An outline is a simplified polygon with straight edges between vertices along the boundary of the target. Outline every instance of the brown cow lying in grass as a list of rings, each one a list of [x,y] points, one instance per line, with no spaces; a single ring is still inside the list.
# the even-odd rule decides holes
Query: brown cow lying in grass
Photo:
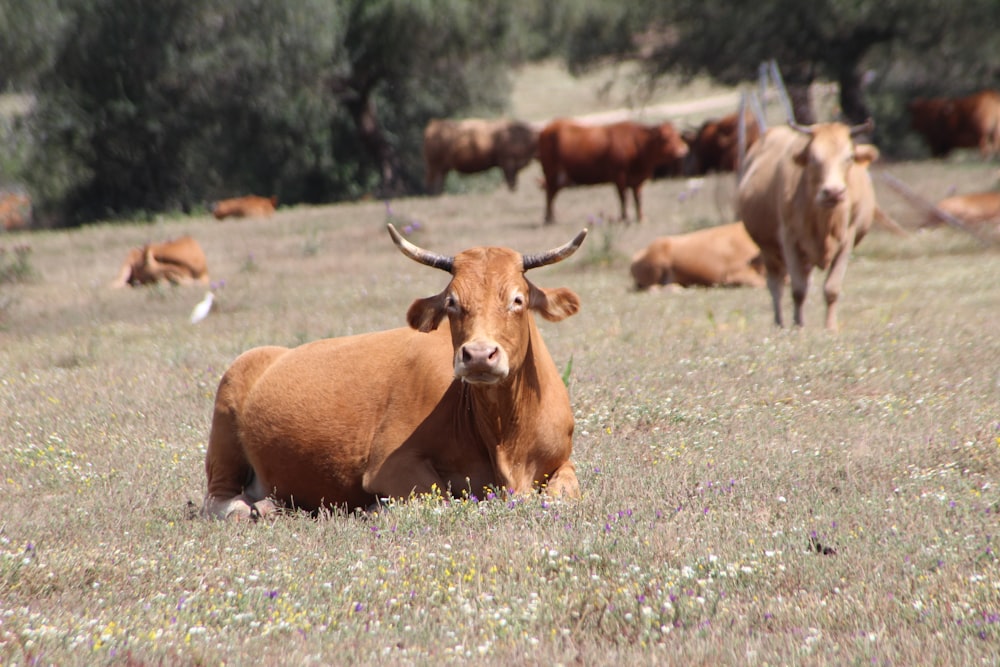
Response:
[[[260,217],[269,217],[274,213],[277,205],[277,196],[265,197],[253,195],[248,195],[242,197],[220,200],[213,206],[213,214],[216,219],[221,220],[230,217],[237,218]]]
[[[936,206],[942,211],[975,228],[980,228],[991,223],[1000,230],[1000,192],[980,192],[948,197],[938,202]],[[942,224],[941,218],[931,212],[922,227],[934,226]]]
[[[31,200],[27,195],[16,193],[5,193],[0,196],[0,225],[4,230],[13,231],[27,228],[32,217],[32,205]]]
[[[872,226],[876,208],[876,201],[868,166],[879,156],[875,146],[854,143],[852,136],[871,129],[871,124],[851,128],[839,122],[809,126],[781,126],[770,128],[747,154],[746,169],[739,185],[738,210],[751,237],[762,250],[773,307],[775,324],[783,326],[781,299],[786,277],[790,278],[794,305],[794,323],[803,325],[802,307],[806,297],[813,267],[828,271],[824,289],[827,306],[826,328],[837,329],[836,308],[851,251]]]
[[[386,497],[399,499],[432,492],[479,495],[491,488],[517,493],[543,489],[550,494],[580,497],[579,485],[571,458],[574,419],[567,390],[539,332],[533,313],[555,322],[577,313],[580,299],[572,290],[539,288],[525,278],[525,271],[561,261],[577,250],[586,232],[562,246],[538,255],[524,255],[503,247],[476,247],[450,257],[429,253],[406,240],[389,224],[389,232],[400,250],[415,261],[451,273],[451,280],[441,293],[414,301],[406,316],[410,327],[311,342],[295,348],[259,347],[240,355],[223,376],[217,392],[206,460],[207,492],[202,512],[209,517],[254,518],[283,505],[308,510],[366,508]]]
[[[152,243],[129,251],[128,255],[111,287],[137,286],[165,281],[181,285],[200,284],[205,285],[210,284],[205,254],[199,244],[189,235],[161,243]]]
[[[640,290],[659,285],[675,284],[684,287],[695,285],[704,286],[742,286],[761,287],[765,286],[764,269],[759,249],[747,233],[742,221],[678,235],[658,238],[633,256],[631,272],[636,288]]]

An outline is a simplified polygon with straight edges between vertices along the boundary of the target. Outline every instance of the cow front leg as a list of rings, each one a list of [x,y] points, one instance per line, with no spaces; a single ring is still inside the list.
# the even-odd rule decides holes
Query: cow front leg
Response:
[[[575,467],[572,462],[568,461],[563,464],[553,473],[549,477],[547,481],[542,488],[543,492],[554,497],[562,497],[574,499],[579,499],[581,495],[578,479],[575,472]]]
[[[837,320],[837,307],[839,298],[846,272],[849,256],[854,243],[854,227],[845,239],[840,249],[834,258],[824,283],[824,293],[827,307],[826,316],[826,328],[831,331],[836,331],[838,327]]]
[[[636,214],[636,222],[639,223],[643,222],[644,218],[641,205],[641,198],[640,194],[642,186],[640,185],[633,186],[632,191]]]
[[[550,179],[547,174],[545,178],[546,196],[545,224],[550,224],[555,223],[553,203],[556,195],[559,189],[558,183],[552,181],[556,179]]]
[[[768,271],[766,277],[767,286],[772,300],[774,320],[775,325],[783,328],[782,299],[785,280],[787,274]]]
[[[444,494],[449,492],[443,479],[429,461],[405,461],[401,460],[390,465],[384,462],[375,473],[366,473],[363,479],[363,487],[365,491],[374,495],[378,498],[392,498],[404,501],[412,496],[439,493]]]

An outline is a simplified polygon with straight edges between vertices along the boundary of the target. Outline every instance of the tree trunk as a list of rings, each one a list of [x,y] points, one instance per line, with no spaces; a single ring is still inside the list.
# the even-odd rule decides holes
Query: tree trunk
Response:
[[[402,193],[402,186],[398,177],[400,161],[386,139],[378,121],[376,109],[370,93],[366,91],[345,103],[353,119],[363,145],[376,163],[379,169],[381,184],[380,196],[394,196]]]
[[[839,76],[840,102],[843,116],[849,124],[859,124],[864,122],[871,116],[871,112],[865,103],[863,94],[864,82],[863,76],[858,73],[858,68],[852,67],[841,71]]]

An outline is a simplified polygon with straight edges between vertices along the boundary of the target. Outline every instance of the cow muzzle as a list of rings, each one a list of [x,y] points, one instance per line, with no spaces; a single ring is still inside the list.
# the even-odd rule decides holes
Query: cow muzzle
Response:
[[[839,187],[829,186],[820,189],[817,199],[820,205],[829,208],[833,208],[845,200],[847,191],[846,187]]]
[[[509,372],[509,364],[507,355],[499,345],[492,341],[473,341],[462,345],[456,353],[455,362],[455,376],[470,384],[494,384],[506,378]]]

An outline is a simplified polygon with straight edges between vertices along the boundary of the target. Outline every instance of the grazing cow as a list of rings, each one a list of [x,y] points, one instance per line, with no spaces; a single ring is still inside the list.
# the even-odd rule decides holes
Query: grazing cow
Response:
[[[738,128],[739,117],[738,111],[718,119],[704,121],[698,130],[684,137],[689,145],[691,153],[689,170],[692,175],[702,175],[712,172],[735,171],[739,157]],[[747,151],[759,137],[759,128],[752,114],[745,114],[745,147]]]
[[[556,322],[579,311],[579,297],[567,288],[538,288],[523,276],[530,269],[558,262],[575,252],[585,237],[586,229],[562,247],[537,255],[523,255],[502,247],[476,247],[447,258],[408,243],[390,224],[389,231],[400,251],[416,261],[451,273],[452,279],[442,293],[414,301],[406,316],[410,327],[311,342],[295,348],[259,347],[242,354],[224,374],[218,389],[205,464],[208,484],[203,513],[209,516],[245,518],[263,515],[282,504],[304,509],[367,507],[385,497],[402,499],[432,491],[480,494],[488,487],[523,493],[541,488],[553,495],[579,497],[578,481],[570,458],[574,420],[566,387],[540,335],[532,312]]]
[[[0,225],[4,230],[9,231],[24,229],[28,226],[32,216],[32,204],[30,199],[27,195],[16,193],[5,193],[0,195]]]
[[[704,286],[742,286],[763,287],[765,283],[763,264],[759,249],[748,234],[742,222],[737,222],[678,235],[658,238],[632,257],[631,273],[637,289],[641,290],[652,286],[674,284],[684,287],[695,285]]]
[[[937,203],[937,208],[962,222],[978,227],[986,223],[996,223],[1000,226],[1000,192],[979,192],[945,198]],[[923,227],[939,225],[943,221],[932,212],[923,224]]]
[[[915,98],[907,105],[911,116],[911,127],[924,137],[935,157],[945,157],[955,148],[978,148],[984,157],[1000,154],[1000,91],[984,90],[968,96],[959,98]]]
[[[269,217],[274,213],[277,205],[277,196],[266,197],[251,195],[241,197],[221,200],[213,206],[213,214],[216,219],[222,220],[228,217],[238,218],[259,217]]]
[[[518,172],[533,160],[537,151],[538,131],[527,123],[504,119],[489,120],[483,119],[455,120],[431,120],[425,128],[423,149],[424,153],[426,186],[429,193],[438,195],[442,190],[445,177],[451,169],[464,174],[476,173],[495,167],[501,167],[510,192],[516,189]]]
[[[152,243],[130,250],[116,279],[111,283],[111,287],[119,287],[143,285],[167,281],[175,285],[209,284],[206,257],[200,245],[189,235],[161,243]]]
[[[655,126],[646,126],[629,121],[599,126],[586,126],[564,119],[558,119],[547,125],[539,134],[539,157],[544,173],[546,196],[545,223],[554,223],[553,201],[558,191],[565,186],[613,183],[617,188],[621,210],[621,219],[626,220],[626,190],[631,188],[635,204],[637,220],[642,220],[641,189],[644,182],[651,177],[656,167],[684,157],[689,149],[671,123]]]
[[[824,289],[827,307],[826,327],[832,330],[837,328],[836,307],[851,251],[872,226],[876,202],[868,166],[879,156],[875,146],[853,143],[853,136],[871,128],[871,124],[851,128],[839,122],[802,127],[779,126],[768,130],[747,155],[746,169],[739,185],[738,210],[751,237],[762,250],[776,324],[782,327],[781,297],[786,276],[790,277],[794,306],[794,323],[803,325],[802,307],[808,291],[811,271],[815,267],[828,271]]]

